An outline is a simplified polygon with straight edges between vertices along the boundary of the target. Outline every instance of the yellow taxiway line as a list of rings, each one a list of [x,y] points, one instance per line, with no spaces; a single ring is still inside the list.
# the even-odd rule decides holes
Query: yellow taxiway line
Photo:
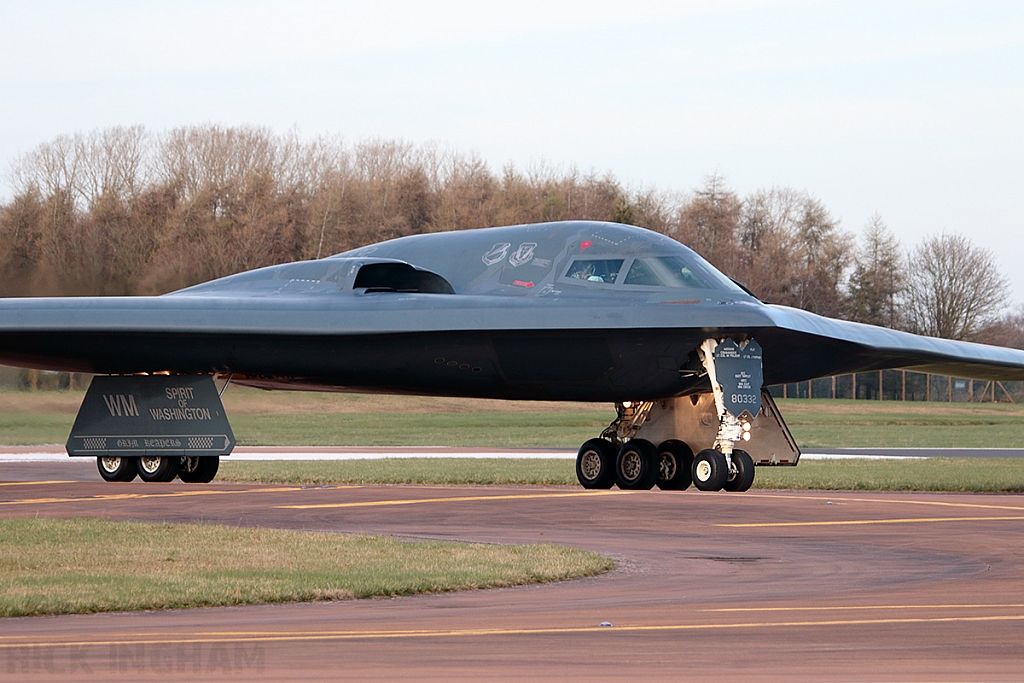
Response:
[[[0,643],[0,649],[56,647],[76,647],[133,644],[251,643],[264,642],[330,641],[420,638],[501,637],[524,635],[567,635],[589,633],[622,634],[627,633],[704,631],[837,626],[863,626],[1024,621],[1024,614],[1008,615],[888,618],[868,619],[739,622],[735,623],[598,626],[533,628],[360,631],[287,632],[247,631],[202,633],[186,636],[146,636],[132,635],[119,640],[29,641]]]
[[[710,608],[699,611],[710,613],[771,612],[800,611],[812,612],[824,611],[889,610],[921,610],[944,609],[1017,609],[1024,608],[1024,603],[1011,603],[1007,604],[947,604],[925,605],[919,604],[913,605],[858,605],[836,606],[817,606],[811,607],[799,606],[785,607],[781,606],[767,607]]]
[[[980,517],[940,517],[848,520],[788,522],[746,523],[719,523],[714,526],[733,528],[776,528],[799,527],[832,526],[854,526],[888,524],[903,524],[926,523],[990,521],[1019,521],[1024,520],[1024,516],[982,516]]]
[[[0,487],[17,486],[47,485],[50,484],[58,484],[79,483],[71,480],[54,480],[50,481],[37,481],[15,482],[4,482],[0,483]]]
[[[787,494],[763,494],[746,492],[742,495],[746,497],[778,498],[808,501],[828,501],[881,503],[946,507],[967,508],[1024,511],[1024,506],[1014,505],[1002,505],[939,501],[928,501],[894,498],[888,499],[860,498],[820,495],[802,496]],[[934,492],[914,492],[918,493],[936,493]]]
[[[280,509],[313,509],[336,508],[369,507],[453,502],[502,500],[512,500],[548,498],[622,495],[634,493],[633,491],[579,491],[568,493],[548,493],[526,494],[493,495],[449,497],[410,499],[387,500],[335,503],[282,505],[274,507]]]
[[[18,505],[52,503],[106,502],[108,501],[163,498],[189,497],[215,495],[226,495],[250,493],[271,493],[304,490],[300,485],[295,487],[283,487],[231,490],[206,489],[164,493],[139,493],[103,494],[81,497],[59,497],[27,499],[8,501],[0,501],[0,505]],[[331,486],[331,488],[361,488],[355,484],[350,486]]]

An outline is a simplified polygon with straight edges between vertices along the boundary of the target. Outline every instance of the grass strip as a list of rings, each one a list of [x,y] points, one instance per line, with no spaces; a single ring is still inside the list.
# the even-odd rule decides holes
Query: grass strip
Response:
[[[300,415],[249,415],[231,416],[231,424],[240,445],[351,446],[433,446],[511,448],[575,448],[604,429],[615,415],[606,405],[598,409],[577,411],[524,412],[434,413],[327,413]]]
[[[906,491],[984,492],[1024,492],[1024,460],[1004,458],[929,458],[920,460],[872,459],[805,460],[795,467],[758,467],[754,487],[766,489],[873,490]]]
[[[397,458],[373,460],[319,461],[232,461],[223,459],[218,479],[224,481],[325,485],[334,484],[443,484],[550,485],[578,486],[573,461],[568,459]],[[904,490],[970,492],[1024,492],[1024,459],[930,458],[921,460],[805,460],[795,467],[758,467],[754,487],[762,489],[885,490]]]
[[[539,412],[422,413],[345,413],[234,415],[229,412],[229,419],[239,445],[316,446],[437,446],[502,448],[575,448],[607,426],[615,414],[606,408],[596,410]],[[75,415],[19,412],[5,414],[0,411],[0,443],[11,445],[64,444],[68,438]]]
[[[417,446],[574,448],[599,433],[615,415],[611,404],[562,403],[299,392],[268,392],[232,386],[223,398],[239,445],[322,446]],[[1024,405],[1016,404],[780,399],[778,404],[798,443],[805,448],[854,447],[1024,447]],[[79,392],[24,392],[0,391],[0,443],[23,445],[65,443],[83,394]]]
[[[612,559],[597,554],[554,544],[508,545],[432,541],[410,542],[391,538],[207,525],[181,525],[108,521],[92,519],[0,519],[0,616],[17,616],[179,608],[393,596],[549,582],[597,574],[612,568]]]
[[[262,483],[284,483],[310,485],[349,484],[434,484],[457,485],[577,485],[574,461],[570,459],[454,458],[391,458],[356,460],[272,461],[233,461],[229,457],[221,459],[218,481]]]

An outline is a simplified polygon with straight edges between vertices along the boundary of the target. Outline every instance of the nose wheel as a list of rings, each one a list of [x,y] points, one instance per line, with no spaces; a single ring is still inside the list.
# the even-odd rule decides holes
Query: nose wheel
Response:
[[[734,449],[731,457],[734,471],[723,485],[724,490],[732,492],[740,492],[747,491],[751,486],[754,480],[755,468],[752,458],[745,450]]]
[[[701,491],[717,491],[722,489],[728,479],[729,469],[725,456],[720,451],[713,449],[704,449],[695,456],[692,465],[692,476],[694,485]]]

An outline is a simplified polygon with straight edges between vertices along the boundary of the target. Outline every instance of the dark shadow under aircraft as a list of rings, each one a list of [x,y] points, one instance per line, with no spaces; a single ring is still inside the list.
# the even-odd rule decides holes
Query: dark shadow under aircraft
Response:
[[[211,378],[269,389],[296,389],[616,403],[618,417],[601,436],[584,443],[577,459],[579,481],[586,487],[683,488],[746,490],[754,478],[754,465],[795,465],[800,454],[764,386],[853,372],[900,368],[982,379],[1024,379],[1024,351],[932,338],[818,316],[801,310],[761,303],[681,243],[644,229],[611,223],[572,221],[408,236],[314,261],[291,263],[245,272],[156,297],[0,299],[0,362],[10,365],[96,374],[68,442],[69,455],[96,457],[105,479],[208,481],[235,443]]]

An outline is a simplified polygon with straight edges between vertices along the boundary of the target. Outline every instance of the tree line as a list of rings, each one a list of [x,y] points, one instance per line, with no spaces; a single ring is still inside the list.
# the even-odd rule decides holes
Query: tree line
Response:
[[[0,207],[0,296],[157,294],[264,265],[323,257],[377,241],[411,234],[555,220],[587,219],[621,222],[649,228],[685,243],[763,300],[797,307],[825,315],[946,337],[1024,346],[1024,310],[1003,315],[1009,287],[990,254],[957,234],[940,234],[906,250],[876,215],[858,236],[844,229],[822,202],[803,190],[775,186],[741,197],[715,174],[691,192],[627,187],[610,174],[587,173],[540,164],[523,169],[510,164],[496,172],[477,156],[434,144],[419,145],[380,139],[350,144],[334,136],[306,139],[260,127],[184,126],[157,135],[140,126],[110,128],[59,136],[12,161],[9,176],[14,196]]]

